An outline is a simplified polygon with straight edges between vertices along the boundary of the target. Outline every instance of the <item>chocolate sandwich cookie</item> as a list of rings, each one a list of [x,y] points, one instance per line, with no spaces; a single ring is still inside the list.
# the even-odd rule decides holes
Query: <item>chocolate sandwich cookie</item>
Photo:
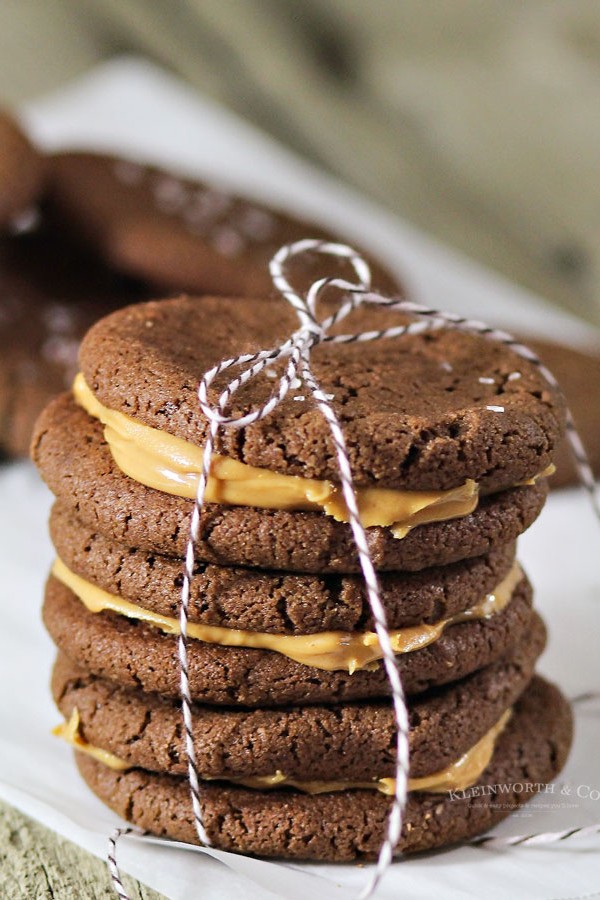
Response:
[[[333,403],[345,431],[361,515],[379,568],[413,569],[482,554],[494,543],[512,541],[539,511],[542,492],[523,489],[546,474],[564,423],[561,397],[545,385],[538,371],[502,346],[471,335],[441,329],[375,345],[346,344],[315,348],[314,371]],[[206,422],[197,405],[196,380],[200,371],[225,356],[278,342],[294,325],[294,316],[284,304],[278,317],[272,315],[272,301],[183,298],[141,305],[105,318],[88,333],[80,351],[82,372],[75,381],[73,403],[65,399],[49,409],[40,422],[32,452],[57,496],[76,506],[83,521],[102,521],[102,505],[110,495],[110,536],[125,543],[177,556],[186,544],[187,523],[202,462]],[[337,459],[326,423],[313,402],[297,390],[264,420],[222,435],[211,469],[199,556],[206,561],[310,571],[351,571],[357,567],[346,507],[338,484]],[[266,372],[264,380],[248,385],[230,413],[264,403],[274,387]],[[210,555],[215,535],[225,535],[226,557]],[[373,326],[372,317],[364,309],[355,313],[357,327]],[[375,317],[383,327],[399,319],[389,313]],[[74,479],[72,459],[86,451]],[[483,508],[474,530],[467,516]],[[400,547],[402,540],[414,530],[419,536]],[[436,525],[431,536],[423,530],[430,522]]]
[[[279,651],[227,644],[226,636],[219,636],[220,644],[190,638],[188,645],[188,662],[191,697],[197,702],[213,704],[257,706],[331,702],[336,703],[356,699],[388,696],[390,688],[383,666],[380,662],[350,667],[346,659],[322,667],[319,660],[309,666]],[[126,687],[136,687],[177,698],[180,690],[180,666],[175,635],[124,614],[108,611],[90,612],[84,603],[66,584],[51,575],[47,583],[43,615],[45,624],[55,644],[72,660],[92,673]],[[449,625],[428,645],[396,655],[405,691],[412,694],[458,679],[501,658],[534,626],[535,616],[531,609],[531,586],[524,575],[513,591],[507,606],[489,617]]]
[[[390,703],[372,701],[332,707],[319,705],[279,709],[237,710],[227,708],[195,707],[193,715],[194,744],[198,769],[207,777],[237,778],[272,775],[278,771],[296,780],[370,780],[376,772],[379,778],[394,776],[396,728]],[[175,775],[187,775],[187,759],[183,742],[180,705],[154,694],[125,689],[92,675],[59,654],[52,676],[52,692],[66,723],[56,731],[78,746],[96,748],[113,755],[129,768],[135,767]],[[414,698],[410,705],[410,776],[426,777],[454,763],[480,741],[516,701],[532,677],[534,664],[544,646],[545,632],[538,618],[532,632],[509,654],[500,661],[448,686]]]
[[[15,120],[4,111],[0,111],[0,229],[12,225],[17,226],[19,216],[29,210],[39,199],[46,173],[46,161],[34,147]]]
[[[436,793],[410,791],[398,851],[412,853],[446,846],[482,834],[531,797],[562,770],[572,739],[572,720],[569,706],[556,687],[536,677],[517,703],[507,724],[496,738],[491,760],[471,790]],[[220,849],[260,856],[329,861],[369,860],[376,857],[383,839],[391,800],[375,790],[349,789],[311,795],[291,788],[266,791],[233,786],[226,782],[201,784],[202,819],[212,845]],[[148,772],[142,768],[118,772],[82,753],[77,753],[77,763],[84,778],[96,795],[127,820],[155,834],[191,843],[198,843],[191,810],[189,787],[186,778]],[[504,786],[500,803],[497,794],[497,785]]]
[[[50,231],[42,219],[31,231],[0,237],[0,449],[7,454],[24,456],[28,451],[34,422],[51,397],[69,387],[77,368],[77,353],[81,337],[96,319],[119,307],[142,297],[142,288],[111,272],[74,241],[68,240],[62,233]]]
[[[46,482],[63,507],[75,512],[79,520],[112,541],[160,554],[183,556],[188,538],[191,501],[154,490],[125,475],[118,467],[103,434],[101,422],[91,419],[67,394],[51,402],[37,421],[31,453]],[[355,545],[348,525],[320,512],[266,509],[210,503],[206,505],[196,558],[212,563],[319,573],[355,573],[360,571]],[[472,512],[463,517],[421,525],[399,540],[388,527],[371,526],[366,531],[374,564],[381,570],[415,570],[448,564],[470,557],[480,556],[509,543],[530,526],[541,511],[548,493],[545,478],[535,484],[482,496]]]
[[[182,178],[156,168],[114,158],[86,153],[64,153],[49,158],[49,209],[63,227],[82,234],[109,265],[132,276],[172,289],[250,297],[269,294],[272,289],[267,263],[281,245],[308,237],[332,240],[339,239],[312,223],[301,221],[256,202],[238,197],[214,186]],[[309,257],[296,272],[301,285],[307,286],[318,277],[331,273],[331,261],[326,272],[319,257]],[[398,295],[401,290],[395,278],[373,261],[374,285],[380,290]],[[344,277],[353,273],[340,262],[338,274]]]
[[[191,587],[189,619],[192,623],[275,634],[300,635],[330,631],[373,631],[374,625],[361,576],[329,576],[286,573],[248,568],[199,565]],[[71,572],[109,593],[164,617],[178,617],[182,578],[182,561],[126,546],[105,537],[94,528],[86,526],[65,506],[55,504],[50,519],[51,536],[59,558]],[[389,627],[395,629],[434,624],[477,606],[506,579],[514,562],[515,544],[500,545],[487,555],[415,573],[381,573],[380,588]]]
[[[538,370],[500,343],[454,330],[439,329],[386,341],[318,346],[312,353],[312,369],[324,392],[330,395],[344,432],[356,487],[423,492],[443,492],[463,488],[468,481],[477,483],[480,494],[507,489],[536,477],[549,466],[565,425],[562,397],[548,385]],[[81,378],[76,400],[96,418],[110,418],[111,411],[122,415],[110,422],[111,430],[126,429],[130,422],[148,427],[132,436],[137,454],[131,467],[150,462],[142,457],[156,431],[184,442],[152,449],[168,458],[171,447],[192,454],[204,445],[209,425],[198,404],[197,383],[203,373],[225,358],[278,345],[299,327],[296,315],[287,302],[273,300],[182,297],[172,300],[140,304],[106,317],[87,333],[80,350]],[[220,437],[217,453],[246,466],[277,474],[315,481],[339,481],[337,454],[325,420],[303,386],[296,387],[266,419],[239,429],[228,429]],[[235,395],[229,414],[262,406],[273,393],[273,380],[265,372]],[[402,324],[398,314],[362,308],[343,322],[343,332]],[[335,504],[335,497],[326,496],[321,502]],[[268,486],[275,493],[279,484]]]

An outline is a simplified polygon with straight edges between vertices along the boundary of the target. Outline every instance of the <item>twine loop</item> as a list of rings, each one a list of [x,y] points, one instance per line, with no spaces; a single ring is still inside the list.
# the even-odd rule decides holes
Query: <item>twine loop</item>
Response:
[[[212,425],[240,428],[264,419],[281,403],[308,363],[310,353],[315,346],[328,340],[337,341],[328,335],[331,329],[350,314],[368,295],[371,285],[370,266],[354,251],[340,244],[306,239],[280,249],[270,262],[270,272],[275,286],[297,314],[300,326],[278,347],[224,360],[204,374],[201,380],[198,393],[201,410]],[[356,274],[356,281],[339,278],[322,278],[312,284],[304,297],[295,290],[285,276],[285,267],[292,258],[310,251],[314,251],[348,259]],[[226,415],[225,411],[235,393],[266,368],[283,359],[290,360],[272,396],[262,407],[240,415]],[[321,294],[333,287],[350,294],[350,299],[344,301],[336,311],[322,320],[318,320],[317,307]],[[215,406],[210,403],[208,397],[209,388],[221,374],[231,368],[247,366],[237,378],[232,379],[220,395]],[[382,298],[383,305],[388,302]]]

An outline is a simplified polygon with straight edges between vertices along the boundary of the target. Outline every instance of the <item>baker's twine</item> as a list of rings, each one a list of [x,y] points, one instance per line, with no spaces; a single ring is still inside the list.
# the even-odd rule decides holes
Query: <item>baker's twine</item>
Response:
[[[114,890],[120,900],[131,900],[123,884],[116,858],[116,850],[118,839],[131,833],[135,830],[129,827],[123,828],[115,828],[109,838],[109,850],[107,858],[107,863]]]
[[[406,702],[364,526],[360,520],[349,457],[343,432],[330,396],[322,390],[311,367],[310,351],[320,344],[368,343],[445,327],[471,332],[500,343],[534,365],[552,387],[559,389],[556,379],[533,351],[506,332],[456,314],[436,310],[408,300],[385,298],[372,291],[370,265],[354,250],[345,244],[306,239],[281,247],[269,264],[274,285],[298,315],[299,327],[279,346],[224,360],[202,375],[198,390],[199,406],[210,423],[203,451],[203,464],[191,518],[189,538],[186,548],[180,604],[178,650],[184,736],[194,823],[200,844],[212,845],[203,822],[200,781],[192,730],[192,700],[190,692],[187,643],[191,584],[195,574],[196,552],[215,442],[220,429],[245,427],[269,417],[293,387],[303,384],[327,422],[336,453],[342,492],[389,684],[397,734],[397,747],[395,767],[395,790],[386,824],[386,830],[373,873],[358,900],[371,898],[392,859],[401,835],[407,792],[409,765],[409,722]],[[349,261],[357,281],[337,277],[315,280],[304,297],[293,289],[284,272],[291,258],[310,253],[324,254]],[[365,304],[416,316],[417,320],[403,325],[365,332],[331,335],[331,329],[359,307]],[[270,366],[287,359],[287,364],[269,399],[261,407],[233,416],[227,411],[236,392]],[[599,521],[600,505],[592,470],[568,408],[566,412],[566,433],[581,482],[589,494]],[[478,846],[511,846],[564,840],[590,830],[600,832],[600,825],[563,832],[507,838],[479,838],[470,843]],[[117,829],[110,838],[109,869],[120,900],[129,900],[120,879],[115,855],[117,838],[132,829]],[[325,290],[339,289],[344,298],[334,313],[320,320],[317,315],[317,302]],[[208,391],[218,376],[232,368],[243,369],[221,392],[215,405],[209,401]]]

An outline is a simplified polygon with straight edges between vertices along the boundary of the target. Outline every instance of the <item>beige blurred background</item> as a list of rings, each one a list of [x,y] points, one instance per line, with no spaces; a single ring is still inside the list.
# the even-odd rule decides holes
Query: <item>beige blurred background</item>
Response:
[[[4,100],[15,105],[54,89],[110,56],[133,52],[147,55],[185,78],[201,92],[216,99],[433,234],[600,326],[600,0],[237,0],[2,0],[0,7],[0,81]]]

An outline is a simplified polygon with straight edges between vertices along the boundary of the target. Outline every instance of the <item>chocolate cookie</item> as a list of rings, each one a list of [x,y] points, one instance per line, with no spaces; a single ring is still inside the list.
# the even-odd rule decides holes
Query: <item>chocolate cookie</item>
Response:
[[[374,630],[363,580],[360,576],[325,576],[276,572],[245,568],[200,565],[192,585],[189,620],[208,625],[279,634],[307,634],[332,630],[343,631]],[[108,592],[164,616],[178,617],[182,578],[182,562],[173,558],[134,549],[107,539],[96,530],[82,524],[67,507],[55,504],[50,518],[50,531],[58,556],[72,572]],[[416,573],[381,573],[380,588],[389,627],[397,629],[415,625],[435,623],[475,606],[501,583],[513,565],[515,546],[511,543],[496,548],[487,555]]]
[[[330,395],[344,431],[356,485],[420,491],[447,491],[474,479],[483,493],[506,489],[539,475],[550,463],[563,431],[563,401],[534,367],[497,342],[452,330],[442,329],[386,341],[320,346],[313,351],[313,370],[324,392]],[[184,298],[141,304],[106,317],[89,331],[81,346],[80,361],[86,383],[100,403],[141,423],[203,447],[208,424],[198,405],[197,382],[204,372],[223,359],[277,345],[298,327],[297,316],[284,300],[206,298]],[[286,475],[340,482],[334,443],[321,413],[301,386],[264,420],[240,429],[228,429],[221,437],[217,452],[242,463]],[[230,415],[264,404],[273,391],[273,380],[264,377],[251,381],[231,403]],[[362,309],[343,322],[343,332],[399,324],[398,315]]]
[[[8,225],[17,225],[17,218],[38,201],[46,173],[46,161],[33,146],[16,121],[6,112],[0,111],[0,228],[4,229]]]
[[[74,511],[83,524],[122,544],[172,556],[183,556],[188,538],[192,502],[147,488],[122,473],[117,467],[105,442],[101,424],[87,415],[67,394],[50,403],[37,422],[31,453],[48,486],[67,509]],[[237,565],[305,572],[359,572],[359,566],[349,526],[319,512],[258,509],[210,504],[206,507],[197,558],[221,565]],[[381,570],[415,570],[452,563],[465,558],[483,555],[496,547],[510,543],[534,521],[542,509],[548,489],[543,480],[537,484],[484,496],[472,514],[449,521],[420,525],[402,539],[395,539],[388,528],[374,526],[366,530],[374,563]]]
[[[351,674],[346,671],[325,671],[299,663],[277,652],[217,645],[191,639],[188,646],[190,689],[194,701],[220,705],[268,706],[291,704],[341,702],[356,699],[389,696],[389,685],[381,662]],[[171,697],[179,697],[180,673],[176,637],[119,614],[107,612],[91,613],[71,591],[53,576],[47,583],[43,615],[45,624],[55,644],[72,660],[92,673],[128,688],[137,687]],[[478,619],[448,627],[436,641],[421,649],[398,655],[397,660],[405,691],[412,694],[458,679],[501,658],[533,627],[534,615],[531,609],[531,587],[524,576],[517,586],[507,607],[488,619]]]
[[[34,422],[51,397],[70,386],[77,367],[77,353],[81,337],[96,319],[119,307],[142,297],[142,289],[109,271],[78,244],[59,233],[49,230],[43,219],[29,232],[0,237],[0,449],[10,455],[25,455],[28,451]]]
[[[252,297],[271,293],[272,286],[268,271],[268,262],[281,245],[306,238],[338,239],[315,224],[301,221],[256,202],[237,197],[214,186],[185,179],[152,167],[114,158],[86,153],[62,153],[49,159],[49,207],[62,226],[84,235],[95,250],[113,267],[128,274],[170,288],[205,293]],[[307,286],[317,277],[331,273],[331,266],[325,271],[318,257],[297,273],[299,286]],[[400,289],[396,279],[374,261],[373,265],[374,283],[381,290],[398,294]],[[343,265],[338,269],[341,275],[352,274]]]
[[[370,780],[375,772],[380,777],[393,777],[395,760],[395,726],[391,706],[384,702],[361,702],[334,707],[317,706],[281,709],[237,710],[197,706],[194,710],[194,736],[198,769],[206,776],[236,778],[285,772],[288,777],[300,780]],[[59,654],[52,677],[54,700],[67,721],[76,709],[79,716],[79,736],[89,744],[107,751],[131,766],[174,775],[187,775],[180,706],[157,695],[124,689],[91,675]],[[533,666],[545,643],[545,631],[538,617],[531,632],[507,657],[457,682],[412,699],[410,706],[410,776],[421,777],[443,770],[472,748],[493,726],[522,693],[533,674]]]
[[[492,760],[474,788],[456,794],[410,793],[398,850],[407,853],[429,850],[469,839],[490,829],[557,775],[564,764],[572,739],[572,719],[569,705],[557,688],[536,677],[516,705],[510,721],[497,740]],[[368,860],[376,856],[384,836],[390,800],[374,791],[356,790],[309,795],[285,788],[268,792],[236,787],[225,783],[202,783],[201,794],[204,825],[212,845],[224,850],[261,856],[333,861]],[[140,768],[119,773],[78,752],[77,765],[91,790],[121,816],[151,833],[197,844],[187,781],[182,777],[152,774]],[[507,786],[500,800],[490,788],[499,784]]]

